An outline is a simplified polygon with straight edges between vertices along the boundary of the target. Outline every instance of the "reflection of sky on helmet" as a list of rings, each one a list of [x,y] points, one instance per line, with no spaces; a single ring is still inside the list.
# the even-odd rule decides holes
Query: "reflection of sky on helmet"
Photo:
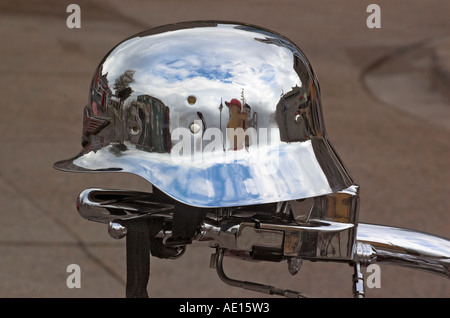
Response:
[[[160,73],[159,76],[167,81],[183,81],[187,78],[191,78],[202,77],[211,80],[215,80],[219,81],[223,83],[232,83],[233,76],[230,71],[231,70],[224,69],[219,65],[211,65],[207,67],[200,65],[193,56],[187,56],[187,57],[168,62],[159,69],[155,70]]]
[[[254,109],[274,110],[282,94],[291,90],[294,86],[302,84],[293,67],[293,54],[289,48],[257,41],[255,37],[263,40],[266,36],[256,32],[245,31],[226,26],[218,28],[198,28],[174,31],[141,38],[135,38],[125,42],[114,49],[103,65],[103,74],[108,73],[108,81],[113,84],[115,79],[128,69],[135,70],[135,82],[131,85],[134,97],[145,93],[158,98],[171,108],[185,106],[187,96],[196,95],[197,101],[195,109],[201,111],[219,107],[220,100],[229,101],[234,98],[239,98],[243,88],[246,100]],[[171,121],[176,118],[177,112],[171,112]]]
[[[123,172],[135,173],[146,179],[160,189],[170,195],[186,203],[205,207],[242,205],[282,201],[316,196],[331,193],[331,188],[316,158],[310,141],[301,143],[283,144],[275,151],[263,147],[259,152],[236,154],[235,161],[224,155],[219,161],[217,156],[211,160],[204,160],[196,161],[173,159],[170,154],[163,154],[143,152],[137,149],[131,143],[126,143],[128,149],[118,154],[108,148],[104,148],[95,152],[90,152],[74,160],[75,165],[88,169],[121,168]]]

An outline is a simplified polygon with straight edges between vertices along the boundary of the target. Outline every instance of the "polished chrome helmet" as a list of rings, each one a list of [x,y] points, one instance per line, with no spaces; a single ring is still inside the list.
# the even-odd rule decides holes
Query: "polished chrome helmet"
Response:
[[[82,151],[73,158],[55,163],[56,169],[78,172],[127,172],[141,176],[165,194],[185,204],[197,207],[221,207],[242,206],[301,199],[335,193],[351,186],[353,181],[327,137],[323,121],[319,85],[311,65],[298,47],[285,37],[266,29],[240,23],[202,21],[174,24],[155,28],[128,38],[112,49],[100,63],[93,76],[88,103],[83,113]]]

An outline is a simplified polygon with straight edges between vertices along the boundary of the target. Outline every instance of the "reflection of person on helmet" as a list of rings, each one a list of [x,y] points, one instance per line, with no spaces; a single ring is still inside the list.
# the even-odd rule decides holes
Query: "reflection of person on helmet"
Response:
[[[238,150],[244,148],[244,143],[245,135],[244,133],[247,128],[247,113],[242,112],[242,106],[240,101],[236,99],[233,99],[229,102],[224,102],[229,109],[229,113],[230,117],[227,126],[227,140],[230,145],[229,148],[233,150]]]
[[[254,134],[256,129],[257,119],[257,113],[252,111],[251,107],[245,102],[243,107],[242,104],[238,99],[233,99],[229,102],[225,102],[225,103],[229,109],[229,120],[227,126],[227,142],[229,145],[229,149],[234,150],[238,150],[244,148],[248,148],[252,142],[252,138],[255,138]],[[255,129],[248,129],[253,128]]]

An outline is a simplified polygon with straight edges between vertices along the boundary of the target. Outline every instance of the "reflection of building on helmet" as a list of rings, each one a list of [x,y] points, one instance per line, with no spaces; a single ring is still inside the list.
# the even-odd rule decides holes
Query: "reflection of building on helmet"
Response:
[[[137,101],[141,106],[139,114],[140,121],[143,123],[143,127],[138,139],[136,147],[143,150],[158,152],[170,152],[171,144],[171,140],[169,128],[170,120],[170,109],[165,105],[160,100],[149,95],[137,95]]]
[[[96,135],[110,123],[109,119],[102,117],[93,115],[92,105],[96,110],[96,105],[93,101],[91,107],[85,106],[83,113],[83,126],[82,143],[83,147],[90,146],[92,150],[99,149],[103,146],[100,142],[94,146],[92,141],[103,141],[103,138],[94,138]]]
[[[105,111],[110,99],[112,95],[112,92],[109,86],[107,78],[107,74],[102,74],[102,67],[99,67],[97,71],[93,80],[91,95],[92,103],[92,108],[94,115],[102,115]]]
[[[304,141],[316,137],[323,137],[323,125],[320,110],[320,101],[317,99],[316,92],[313,82],[309,81],[307,87],[294,86],[289,92],[283,94],[277,106],[277,119],[280,129],[280,139],[287,142]]]
[[[280,129],[280,136],[281,140],[290,142],[295,141],[304,141],[310,139],[314,132],[311,126],[311,110],[312,106],[307,94],[307,90],[302,87],[294,86],[292,90],[282,96],[277,106],[277,119]]]

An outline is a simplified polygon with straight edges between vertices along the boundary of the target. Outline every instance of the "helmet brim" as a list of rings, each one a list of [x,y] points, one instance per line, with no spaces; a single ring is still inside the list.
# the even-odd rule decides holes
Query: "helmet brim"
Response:
[[[82,152],[73,158],[56,162],[53,166],[59,170],[74,172],[125,172],[139,175],[169,196],[185,204],[204,208],[242,206],[301,199],[323,195],[343,190],[352,185],[353,181],[329,142],[323,138],[317,138],[303,142],[288,143],[272,148],[268,147],[249,152],[245,150],[234,152],[232,156],[226,155],[198,159],[174,157],[167,153],[150,153],[141,151],[129,142],[117,152],[117,147],[111,145],[96,151]]]

